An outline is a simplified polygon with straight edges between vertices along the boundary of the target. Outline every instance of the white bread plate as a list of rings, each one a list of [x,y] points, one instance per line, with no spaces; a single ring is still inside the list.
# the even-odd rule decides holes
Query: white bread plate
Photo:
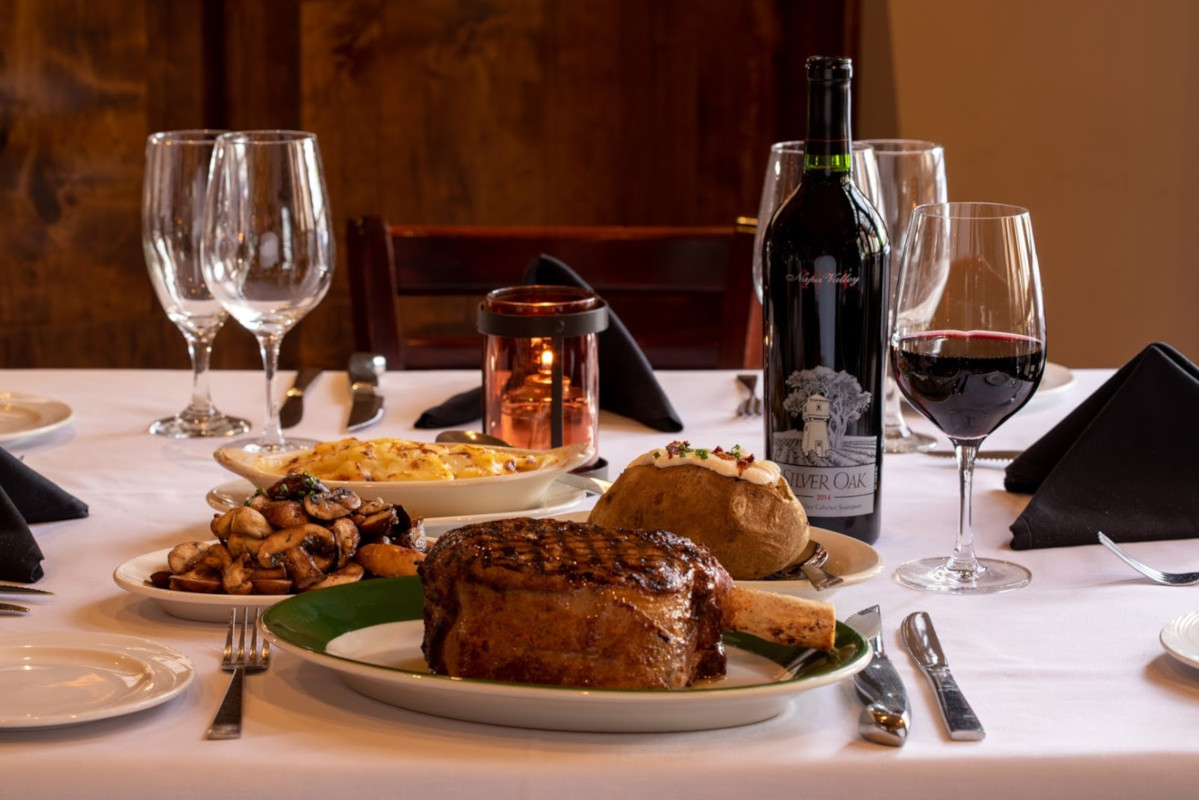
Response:
[[[488,448],[518,456],[532,454],[544,459],[544,464],[537,469],[494,476],[436,480],[342,481],[321,480],[330,489],[346,488],[367,499],[380,498],[387,502],[404,506],[409,513],[425,517],[441,517],[521,511],[539,506],[548,490],[559,475],[585,464],[593,455],[592,445],[574,444],[544,451],[536,451],[513,448]],[[304,451],[291,451],[275,455],[250,453],[237,448],[222,448],[215,451],[214,457],[223,467],[248,480],[257,488],[267,488],[286,475],[285,464]]]

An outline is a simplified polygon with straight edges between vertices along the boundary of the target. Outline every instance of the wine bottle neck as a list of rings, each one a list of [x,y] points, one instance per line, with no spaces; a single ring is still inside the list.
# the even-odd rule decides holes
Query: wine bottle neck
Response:
[[[805,149],[804,172],[850,173],[851,167],[850,106],[850,69],[813,69],[809,61],[808,127]]]

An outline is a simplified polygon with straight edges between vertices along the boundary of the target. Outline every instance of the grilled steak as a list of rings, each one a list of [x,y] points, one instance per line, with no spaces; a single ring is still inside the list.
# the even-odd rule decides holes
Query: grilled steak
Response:
[[[782,596],[766,595],[766,605],[754,602],[756,594],[736,589],[731,578],[704,546],[668,532],[612,529],[586,523],[520,518],[464,526],[444,534],[430,550],[419,571],[425,593],[423,650],[430,667],[437,673],[461,677],[590,687],[675,689],[689,686],[695,679],[723,675],[726,661],[720,634],[727,628],[742,629],[780,641],[832,648],[832,606],[800,600],[803,616],[780,619],[770,605]]]

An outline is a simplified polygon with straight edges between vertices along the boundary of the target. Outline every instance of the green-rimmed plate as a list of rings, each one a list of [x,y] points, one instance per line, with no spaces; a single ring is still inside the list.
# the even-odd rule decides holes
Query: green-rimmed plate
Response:
[[[430,674],[421,653],[423,593],[417,577],[372,580],[290,597],[267,610],[259,622],[270,643],[307,661],[332,669],[354,690],[385,703],[428,714],[483,723],[553,730],[643,732],[698,730],[742,725],[776,717],[798,694],[840,681],[865,668],[871,657],[869,645],[855,630],[838,622],[835,650],[828,654],[770,643],[745,634],[725,634],[729,668],[726,677],[679,691],[589,689],[452,678]]]

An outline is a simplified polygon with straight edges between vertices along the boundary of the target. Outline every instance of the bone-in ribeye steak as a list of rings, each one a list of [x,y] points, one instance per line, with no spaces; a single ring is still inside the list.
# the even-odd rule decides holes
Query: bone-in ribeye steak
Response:
[[[470,525],[447,532],[433,545],[419,571],[425,592],[423,652],[432,670],[443,675],[510,681],[611,688],[685,688],[697,679],[722,675],[726,667],[721,631],[737,629],[785,643],[831,649],[835,624],[831,605],[738,589],[707,548],[665,531],[634,531],[547,519],[518,518]]]

